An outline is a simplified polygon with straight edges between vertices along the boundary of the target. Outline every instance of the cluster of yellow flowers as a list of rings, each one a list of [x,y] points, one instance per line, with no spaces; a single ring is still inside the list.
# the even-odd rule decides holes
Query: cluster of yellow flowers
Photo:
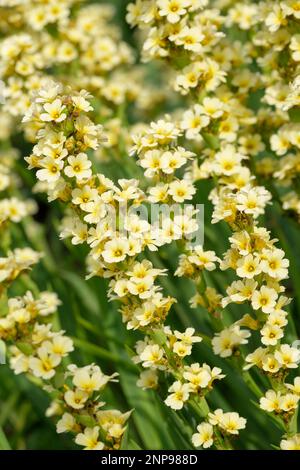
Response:
[[[41,255],[30,248],[15,248],[14,250],[9,252],[7,255],[0,258],[0,277],[2,285],[1,286],[1,292],[11,285],[12,282],[18,277],[20,273],[27,270],[38,261]]]
[[[289,439],[282,441],[282,448],[297,446],[297,437],[290,437],[296,430],[298,395],[292,386],[285,382],[289,371],[298,367],[300,356],[298,348],[281,343],[288,320],[284,308],[289,302],[282,281],[288,277],[288,261],[283,250],[277,248],[268,230],[258,225],[258,219],[277,192],[277,184],[269,181],[274,174],[283,188],[295,185],[295,192],[288,194],[283,193],[283,209],[297,210],[298,198],[296,185],[299,141],[298,134],[299,77],[298,56],[299,42],[297,32],[300,5],[298,1],[254,2],[168,0],[138,1],[128,6],[127,21],[147,32],[143,48],[145,59],[161,58],[175,71],[175,89],[185,95],[189,93],[189,109],[168,119],[176,122],[192,145],[191,150],[201,155],[198,161],[194,158],[186,180],[192,186],[194,180],[211,178],[215,185],[209,196],[214,207],[212,222],[226,221],[233,232],[229,239],[231,246],[219,261],[215,253],[198,247],[181,256],[177,274],[195,279],[198,293],[191,300],[192,306],[201,305],[220,320],[217,324],[219,330],[211,341],[214,352],[224,358],[242,354],[238,347],[249,342],[250,330],[260,331],[262,345],[245,358],[245,371],[255,365],[268,375],[275,390],[269,390],[261,402],[261,409],[282,413]],[[214,271],[218,262],[221,270],[233,269],[239,277],[227,289],[227,296],[223,297],[213,288],[207,285],[203,270]],[[164,175],[164,154],[147,150],[140,163],[146,170],[146,176]],[[223,326],[224,309],[231,303],[241,304],[246,302],[250,304],[253,310],[231,325]],[[213,422],[199,424],[199,434],[194,435],[194,442],[207,447],[212,444]],[[249,33],[243,41],[230,41],[225,32],[233,26]],[[257,101],[261,88],[264,92],[261,102],[272,107],[272,114],[268,106],[249,105],[249,93]],[[143,136],[139,143],[141,148],[150,143]],[[276,155],[284,155],[290,152],[278,164]],[[258,184],[265,176],[267,188]],[[164,201],[168,201],[170,191],[166,189]]]
[[[168,204],[177,203],[182,203],[185,201],[191,200],[196,191],[188,177],[184,178],[177,178],[175,173],[185,165],[195,154],[178,145],[177,141],[182,132],[171,120],[160,119],[156,122],[152,122],[149,128],[142,129],[140,133],[133,136],[134,145],[131,150],[131,153],[136,152],[139,159],[138,163],[145,171],[145,176],[155,181],[155,186],[149,188],[149,196],[148,200],[153,203],[159,202]],[[184,231],[186,235],[195,231],[195,226],[187,224],[187,227],[184,226]],[[178,226],[180,221],[177,221]]]
[[[101,409],[106,405],[100,398],[105,387],[117,374],[106,376],[97,365],[93,364],[83,367],[78,367],[74,364],[67,365],[66,358],[74,349],[72,340],[66,336],[64,331],[55,331],[49,317],[54,313],[60,302],[55,293],[51,292],[41,292],[35,299],[31,291],[27,291],[25,295],[17,298],[9,298],[7,316],[0,318],[0,339],[9,345],[10,365],[16,374],[24,373],[32,375],[41,380],[40,384],[53,400],[47,412],[47,416],[58,416],[57,432],[72,432],[75,436],[75,442],[87,449],[118,449],[125,429],[125,424],[131,412],[123,414],[117,410]]]
[[[185,402],[198,400],[198,412],[206,416],[209,410],[203,397],[212,387],[213,380],[222,379],[221,369],[196,363],[189,366],[182,360],[191,354],[193,343],[202,341],[193,328],[187,328],[186,332],[173,331],[163,324],[175,299],[171,297],[164,297],[155,281],[158,276],[165,274],[165,270],[154,268],[152,263],[145,259],[138,261],[137,256],[147,248],[151,251],[164,244],[183,238],[197,228],[197,222],[188,220],[195,212],[191,209],[188,214],[175,216],[174,220],[167,215],[162,217],[161,226],[151,226],[149,222],[130,210],[148,198],[139,188],[137,180],[119,180],[117,185],[103,175],[91,173],[92,164],[86,152],[88,148],[97,148],[102,138],[101,127],[94,125],[87,115],[92,109],[85,91],[68,95],[64,94],[61,86],[51,82],[48,87],[39,91],[23,121],[38,129],[37,142],[31,155],[26,159],[31,168],[38,168],[37,177],[43,184],[51,200],[58,199],[65,202],[71,211],[63,225],[62,237],[70,237],[72,244],[87,243],[90,247],[88,266],[91,275],[109,277],[109,296],[111,300],[118,299],[121,303],[120,311],[128,329],[139,329],[146,335],[143,341],[137,341],[135,362],[148,370],[142,372],[137,384],[143,388],[156,388],[158,384],[158,372],[176,379],[170,386],[165,403],[172,408],[178,410],[182,408]],[[155,131],[161,144],[167,145],[175,132],[171,123],[159,122],[151,125],[153,143]],[[178,197],[174,192],[173,201],[180,202],[185,201],[185,196],[179,192]],[[194,257],[200,257],[200,247],[196,247]],[[171,177],[170,187],[174,181],[180,185],[181,180]],[[169,150],[170,156],[185,150],[180,148],[173,152]],[[152,203],[153,192],[151,187],[148,200]]]
[[[35,212],[36,208],[34,201],[24,199],[14,165],[17,155],[13,149],[1,150],[1,179],[0,220],[1,242],[0,273],[0,299],[1,305],[0,328],[0,342],[5,345],[11,368],[15,374],[26,373],[29,378],[33,377],[36,384],[43,388],[53,400],[47,412],[47,416],[57,416],[57,432],[72,432],[77,444],[87,449],[119,449],[130,413],[123,413],[115,409],[107,409],[106,404],[103,400],[103,392],[109,381],[115,381],[116,374],[108,376],[103,373],[98,365],[91,364],[82,368],[70,363],[70,353],[74,350],[73,341],[54,325],[58,321],[53,317],[61,303],[54,291],[39,292],[34,281],[24,279],[28,272],[40,259],[43,255],[29,247],[13,248],[15,240],[11,230],[14,223],[18,223]],[[11,296],[11,289],[20,276],[20,285],[33,285],[35,294],[29,290],[23,295],[16,297]]]
[[[4,109],[13,114],[23,114],[25,109],[30,105],[29,93],[41,87],[51,68],[55,68],[54,73],[59,76],[62,81],[71,79],[73,86],[77,83],[93,90],[97,90],[97,95],[113,103],[118,104],[122,103],[126,94],[130,94],[127,86],[122,83],[122,75],[110,79],[109,86],[106,82],[106,74],[112,71],[122,64],[131,63],[133,59],[132,54],[128,46],[120,40],[118,30],[109,23],[114,13],[114,9],[109,6],[89,5],[78,8],[77,1],[69,0],[61,2],[51,1],[45,5],[43,1],[28,1],[13,2],[11,6],[9,1],[1,3],[1,17],[4,21],[0,23],[0,28],[6,36],[0,41],[0,50],[3,63],[1,69],[1,78],[5,80],[5,86],[3,92],[6,99]],[[46,26],[56,27],[54,36]],[[69,75],[68,67],[72,67],[72,76]],[[13,29],[16,34],[10,34]],[[11,22],[11,28],[7,27]]]
[[[27,216],[32,215],[36,212],[36,204],[34,200],[28,199],[24,201],[18,195],[18,188],[20,184],[20,181],[16,174],[12,171],[13,166],[18,156],[17,152],[12,149],[8,150],[4,150],[0,151],[0,189],[2,196],[0,202],[0,230],[4,229],[9,222],[13,222],[17,223]],[[3,133],[7,134],[3,128]]]
[[[23,116],[31,104],[30,95],[46,85],[50,76],[55,75],[59,81],[77,90],[84,88],[93,93],[96,110],[95,114],[97,121],[103,123],[106,133],[106,140],[95,155],[100,159],[106,158],[108,152],[109,158],[120,158],[118,152],[120,141],[125,142],[129,140],[129,135],[122,118],[126,108],[135,100],[137,113],[141,115],[146,108],[148,113],[157,103],[164,99],[166,92],[162,90],[153,97],[150,87],[144,85],[144,70],[133,65],[134,55],[131,49],[121,38],[120,31],[111,21],[115,13],[114,7],[108,4],[102,5],[93,4],[87,5],[77,0],[67,0],[59,3],[55,0],[47,2],[33,0],[17,1],[3,0],[0,6],[0,44],[1,66],[0,75],[1,83],[0,98],[4,99],[3,110],[0,114],[0,121],[3,128],[11,127],[13,118]],[[27,139],[33,142],[35,129],[27,125],[25,129]]]
[[[221,409],[217,409],[213,413],[209,413],[208,422],[203,422],[197,426],[197,433],[193,434],[192,441],[195,447],[203,446],[201,447],[206,448],[211,447],[215,443],[216,447],[220,441],[220,437],[223,433],[225,436],[233,436],[238,434],[240,429],[244,429],[247,421],[243,418],[239,417],[238,413],[234,412],[230,412],[224,413]],[[227,438],[227,446],[228,444],[228,437]]]
[[[220,368],[190,361],[193,346],[204,338],[214,353],[235,367],[256,394],[262,411],[268,412],[285,433],[280,445],[282,449],[298,449],[300,445],[297,423],[300,378],[293,374],[299,366],[300,352],[286,338],[289,298],[285,295],[289,261],[268,229],[260,225],[260,218],[275,198],[288,213],[300,214],[298,178],[299,169],[300,41],[298,33],[300,2],[295,0],[276,1],[186,0],[138,0],[128,5],[127,22],[140,30],[143,62],[161,60],[169,89],[155,90],[155,98],[145,85],[143,66],[133,66],[134,56],[111,21],[115,11],[108,5],[82,5],[73,0],[56,2],[5,0],[0,7],[0,48],[4,103],[0,116],[0,137],[8,142],[15,119],[23,116],[21,127],[27,139],[34,144],[31,155],[24,158],[38,179],[34,190],[47,193],[49,201],[60,200],[66,208],[59,236],[75,245],[86,244],[88,277],[97,276],[109,279],[108,298],[119,302],[122,318],[128,330],[138,330],[143,336],[136,344],[132,360],[142,368],[137,385],[144,389],[156,389],[167,406],[179,412],[186,406],[200,421],[191,441],[195,447],[231,449],[234,437],[246,426],[246,420],[235,411],[211,410],[206,398],[216,381],[225,377]],[[0,319],[0,337],[11,344],[11,365],[16,373],[25,372],[46,383],[45,389],[55,398],[48,413],[61,415],[56,430],[75,432],[75,443],[90,449],[119,448],[129,414],[105,409],[98,393],[116,376],[105,376],[96,364],[79,368],[68,361],[74,343],[61,331],[55,331],[48,319],[60,303],[55,294],[46,291],[35,297],[28,291],[22,298],[9,298],[7,315]],[[212,334],[207,336],[190,327],[180,332],[167,324],[168,315],[177,299],[164,293],[157,279],[167,275],[167,269],[156,267],[154,252],[176,241],[178,262],[174,275],[191,279],[196,291],[189,301],[192,307],[202,306],[209,312]],[[199,208],[193,205],[198,180],[211,180],[209,199],[213,207],[211,224],[225,223],[230,233],[227,252],[220,254],[204,249],[203,240],[193,242],[200,229]],[[35,202],[19,200],[13,189],[19,181],[10,175],[10,162],[5,151],[0,162],[0,190],[10,194],[0,201],[0,225],[4,227],[34,213]],[[29,248],[15,248],[0,259],[0,278],[4,291],[19,274],[38,261],[40,254]],[[131,176],[114,181],[98,171],[98,164],[104,156],[119,159],[123,152]],[[167,114],[151,113],[157,103],[169,98],[171,88],[179,94],[180,108]],[[232,282],[221,293],[210,281],[210,271],[230,271]],[[266,385],[264,393],[254,381],[249,370],[254,366]],[[140,122],[125,123],[126,109],[131,103]],[[241,313],[233,323],[227,313],[231,304],[238,304]],[[136,156],[136,165],[127,156]]]
[[[129,5],[127,19],[130,24],[146,31],[143,48],[145,60],[160,58],[171,64],[175,72],[175,89],[184,94],[191,92],[196,102],[184,115],[187,138],[200,142],[204,139],[206,144],[209,136],[210,144],[219,145],[207,133],[217,136],[219,143],[237,142],[239,150],[245,157],[231,156],[227,176],[239,160],[259,155],[251,165],[255,172],[271,180],[273,176],[280,181],[269,181],[268,185],[273,189],[273,197],[279,198],[284,210],[293,211],[299,216],[299,189],[297,183],[299,159],[299,115],[297,111],[299,104],[299,36],[298,32],[299,6],[298,1],[264,1],[260,2],[202,1],[175,0],[149,1],[141,0]],[[197,176],[202,177],[210,171],[211,163],[216,166],[215,156],[207,148],[203,151],[208,154],[199,172],[196,164]],[[214,126],[208,124],[201,109],[210,99],[215,110],[213,118],[218,120]],[[244,40],[231,41],[225,33],[234,26],[248,33]],[[248,168],[244,168],[241,175],[232,173],[232,178],[239,184],[251,178]],[[249,95],[257,96],[263,90],[260,108],[249,106]],[[211,92],[215,92],[215,97],[211,98]],[[287,191],[287,187],[294,190]]]
[[[204,91],[214,91],[225,79],[226,74],[220,67],[218,63],[211,55],[213,49],[217,47],[219,40],[225,35],[219,30],[222,23],[221,18],[217,11],[213,11],[205,8],[208,4],[208,0],[171,0],[149,1],[140,0],[128,6],[127,20],[131,26],[138,26],[146,31],[147,36],[143,46],[144,60],[149,60],[155,58],[164,58],[168,60],[174,60],[179,70],[174,79],[174,88],[184,95],[194,90],[200,86]]]
[[[258,173],[264,172],[269,178],[273,174],[278,181],[272,183],[278,191],[284,209],[299,216],[299,191],[297,185],[299,150],[299,116],[296,108],[300,105],[299,96],[300,86],[299,77],[299,36],[298,32],[299,12],[299,1],[281,1],[273,2],[265,1],[254,7],[253,19],[249,25],[248,29],[253,30],[252,42],[254,49],[255,62],[259,69],[264,90],[262,100],[268,107],[262,108],[262,112],[268,112],[268,109],[272,109],[272,121],[265,129],[266,119],[260,124],[260,131],[264,136],[268,156],[264,154],[261,169],[257,166]],[[275,156],[274,160],[269,158],[271,152]]]

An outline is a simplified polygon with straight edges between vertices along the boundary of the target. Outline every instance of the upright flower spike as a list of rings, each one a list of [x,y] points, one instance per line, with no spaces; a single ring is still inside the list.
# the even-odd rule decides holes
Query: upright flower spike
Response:
[[[79,226],[81,243],[86,242],[91,245],[92,275],[105,275],[111,278],[109,294],[112,299],[118,298],[121,302],[120,311],[128,329],[146,329],[145,341],[137,343],[137,356],[134,361],[159,374],[161,378],[172,376],[177,379],[169,389],[170,393],[164,403],[175,409],[181,409],[191,399],[198,398],[207,407],[204,397],[210,390],[214,380],[222,378],[221,370],[210,372],[210,368],[204,364],[197,377],[186,375],[184,358],[191,355],[193,343],[202,341],[197,335],[193,337],[194,329],[189,327],[185,333],[174,332],[164,324],[167,314],[175,300],[169,297],[164,298],[155,282],[156,277],[164,274],[164,270],[155,269],[151,263],[145,260],[140,263],[135,257],[151,244],[159,246],[185,236],[198,228],[193,219],[194,211],[190,210],[186,220],[177,215],[172,220],[168,215],[163,219],[161,228],[153,227],[135,215],[129,217],[125,223],[125,229],[129,230],[129,236],[122,235],[119,226],[111,225],[114,220],[106,216],[113,210],[119,211],[122,203],[136,203],[146,198],[137,185],[137,180],[119,180],[120,189],[112,182],[102,175],[86,174],[82,180],[68,170],[70,162],[68,140],[72,139],[72,158],[76,159],[76,150],[80,152],[86,144],[82,133],[78,134],[76,130],[76,121],[82,119],[88,119],[84,113],[74,112],[74,97],[62,94],[62,89],[54,84],[50,100],[59,100],[67,105],[68,114],[65,121],[70,123],[65,127],[64,121],[52,124],[51,133],[56,132],[55,145],[59,142],[64,158],[59,157],[62,163],[57,181],[48,183],[48,192],[51,198],[57,198],[69,203],[73,202],[81,212],[76,209],[71,226],[65,227],[63,236],[71,236],[73,245],[79,242]],[[153,142],[157,141],[157,146],[166,146],[179,136],[180,131],[170,123],[162,121],[150,125]],[[33,153],[27,160],[32,168],[43,165],[45,151],[49,145],[44,136],[49,132],[47,122],[41,125],[44,129]],[[175,202],[180,195],[180,201],[191,198],[185,193],[181,181],[172,175],[173,170],[166,172],[164,163],[163,173],[170,174],[169,178],[170,194]],[[43,90],[37,97],[25,119],[28,123],[34,117],[35,121],[44,110],[40,100]],[[89,220],[84,216],[93,201],[106,207],[97,219]],[[94,191],[88,204],[75,204],[75,199],[82,189],[87,187]],[[209,261],[199,247],[197,254],[208,269],[214,269],[215,255],[211,256]],[[178,155],[182,154],[183,164],[193,155],[180,148]],[[82,392],[78,393],[79,407],[83,407],[87,396]],[[73,392],[67,392],[66,397],[71,406],[75,399]],[[170,162],[174,154],[165,152],[165,160]],[[205,372],[209,379],[205,381],[200,378]],[[142,375],[139,381],[145,389],[145,383]],[[85,92],[81,91],[78,96],[84,96]],[[91,222],[91,229],[86,223]]]

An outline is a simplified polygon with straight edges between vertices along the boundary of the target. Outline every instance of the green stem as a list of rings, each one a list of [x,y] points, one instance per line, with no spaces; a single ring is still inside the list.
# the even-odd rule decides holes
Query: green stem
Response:
[[[289,435],[293,435],[297,434],[298,428],[297,430],[298,414],[298,408],[297,408],[294,413],[287,426],[287,432]]]
[[[192,397],[188,402],[191,407],[198,417],[202,420],[207,417],[207,416],[209,412],[210,411],[209,406],[205,398],[203,397]]]
[[[260,389],[254,380],[251,375],[248,371],[244,371],[242,374],[244,380],[247,385],[250,389],[256,396],[258,398],[262,397],[262,393]]]

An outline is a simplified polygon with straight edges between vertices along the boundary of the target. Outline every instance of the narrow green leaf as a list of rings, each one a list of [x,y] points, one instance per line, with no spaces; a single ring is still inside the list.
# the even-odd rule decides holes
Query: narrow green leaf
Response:
[[[10,445],[2,428],[1,426],[0,429],[0,450],[11,450],[11,449]]]
[[[73,288],[85,307],[89,310],[87,311],[94,313],[95,315],[99,315],[99,305],[98,300],[96,295],[87,283],[82,278],[71,272],[63,271],[60,276],[67,281]]]
[[[111,352],[99,346],[90,343],[81,339],[76,338],[72,338],[75,346],[92,355],[99,357],[103,359],[108,360],[120,365],[125,366],[125,368],[132,371],[136,371],[138,369],[131,363],[123,359],[118,355]]]

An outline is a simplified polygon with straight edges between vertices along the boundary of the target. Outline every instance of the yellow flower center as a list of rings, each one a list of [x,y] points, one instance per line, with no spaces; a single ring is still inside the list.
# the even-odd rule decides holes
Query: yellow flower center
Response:
[[[119,257],[123,255],[123,251],[121,249],[118,249],[114,250],[114,255],[115,257]]]

